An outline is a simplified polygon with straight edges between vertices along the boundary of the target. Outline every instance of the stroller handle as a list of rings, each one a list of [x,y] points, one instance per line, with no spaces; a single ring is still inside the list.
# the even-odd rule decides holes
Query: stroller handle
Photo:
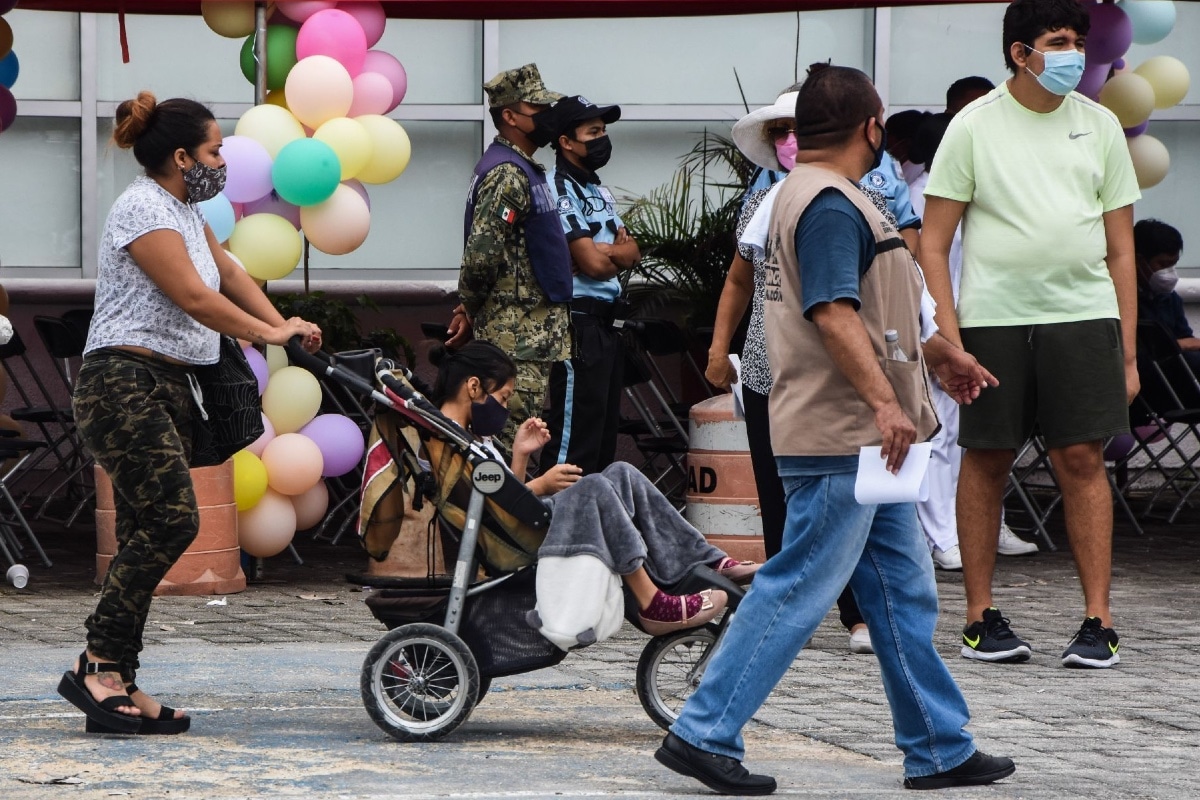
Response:
[[[343,369],[339,370],[331,361],[327,353],[319,350],[315,353],[310,353],[303,348],[300,335],[296,335],[289,340],[285,347],[287,353],[292,362],[312,373],[319,378],[332,377],[345,385],[349,385],[353,390],[365,395],[371,395],[375,389],[371,383],[351,371]]]

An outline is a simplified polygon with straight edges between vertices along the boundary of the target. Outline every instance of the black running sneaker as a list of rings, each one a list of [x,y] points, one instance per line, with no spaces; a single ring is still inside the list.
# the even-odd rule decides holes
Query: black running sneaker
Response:
[[[990,608],[983,611],[982,621],[972,623],[964,628],[961,655],[966,658],[990,662],[1020,662],[1030,659],[1031,649],[1027,642],[1018,638],[1009,627],[1009,620],[1003,617],[997,608]]]
[[[1119,638],[1114,629],[1104,627],[1099,617],[1088,617],[1084,622],[1069,644],[1062,656],[1063,665],[1069,667],[1107,668],[1119,663]]]

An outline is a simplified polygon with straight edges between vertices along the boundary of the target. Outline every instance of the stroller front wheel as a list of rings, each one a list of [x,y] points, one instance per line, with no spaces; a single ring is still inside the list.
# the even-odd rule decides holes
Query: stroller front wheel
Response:
[[[400,741],[411,742],[436,740],[451,732],[467,719],[479,699],[480,680],[476,660],[466,645],[459,637],[436,625],[417,622],[391,629],[373,645],[364,662],[360,682],[361,693],[368,715],[381,729]]]
[[[717,625],[711,623],[700,627],[675,632],[651,639],[643,650],[637,667],[636,680],[637,695],[644,709],[653,721],[666,730],[675,722],[684,704],[700,683],[713,645],[717,641],[719,630]]]

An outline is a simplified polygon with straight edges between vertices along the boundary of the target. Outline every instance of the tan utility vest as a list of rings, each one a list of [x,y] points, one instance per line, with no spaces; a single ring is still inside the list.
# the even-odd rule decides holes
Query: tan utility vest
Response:
[[[861,447],[882,443],[873,412],[828,355],[816,325],[803,317],[801,278],[794,235],[802,214],[821,191],[832,187],[842,192],[861,212],[875,236],[876,256],[859,283],[860,317],[869,336],[871,346],[906,415],[917,427],[918,441],[928,440],[939,426],[929,393],[921,347],[919,313],[923,281],[915,262],[899,234],[852,181],[827,169],[797,164],[780,187],[773,208],[766,251],[765,321],[768,356],[774,381],[769,404],[772,446],[776,456],[834,456],[857,455]],[[889,359],[885,346],[885,331],[895,329],[908,362]]]

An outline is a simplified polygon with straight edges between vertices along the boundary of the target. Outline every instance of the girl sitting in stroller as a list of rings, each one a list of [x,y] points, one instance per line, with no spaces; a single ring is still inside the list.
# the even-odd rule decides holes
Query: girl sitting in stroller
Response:
[[[579,466],[558,464],[526,483],[527,487],[553,504],[555,516],[567,515],[571,525],[553,526],[539,550],[539,557],[587,553],[600,559],[624,581],[636,599],[641,627],[653,636],[699,626],[712,620],[726,607],[727,594],[717,588],[683,596],[667,595],[657,587],[675,582],[697,565],[706,565],[739,584],[749,583],[760,564],[734,560],[705,540],[642,473],[628,463],[616,462],[597,474],[582,476]],[[507,404],[514,390],[516,367],[510,357],[494,345],[476,339],[455,352],[438,347],[429,355],[439,370],[433,396],[442,413],[473,434],[503,460],[490,438],[501,431],[508,418]],[[514,439],[511,470],[523,479],[530,458],[551,438],[545,423],[537,417],[526,420]]]

